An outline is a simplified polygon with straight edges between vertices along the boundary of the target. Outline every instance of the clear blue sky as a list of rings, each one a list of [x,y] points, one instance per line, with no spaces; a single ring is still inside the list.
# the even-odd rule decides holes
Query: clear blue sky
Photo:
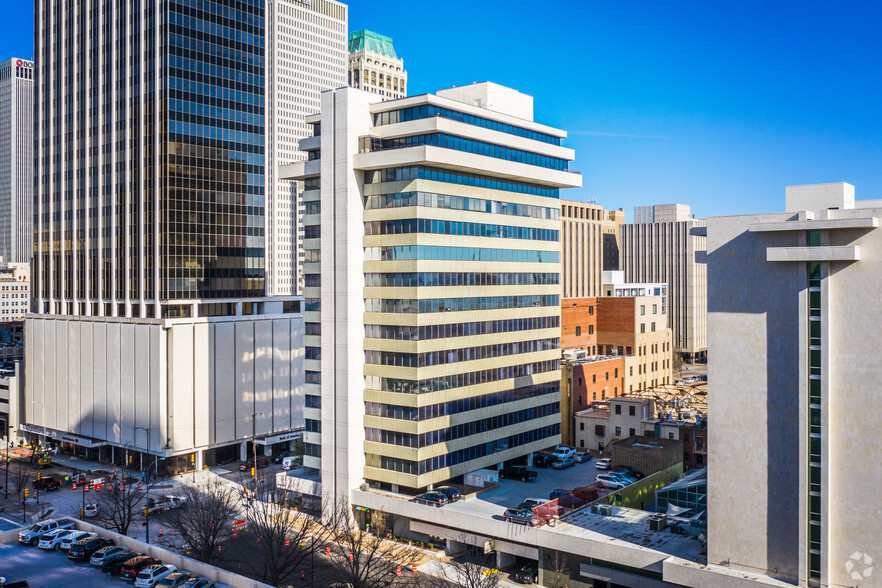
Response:
[[[569,131],[568,145],[577,151],[571,169],[582,171],[584,188],[564,192],[566,198],[594,200],[608,208],[624,208],[630,220],[634,205],[675,202],[690,204],[697,216],[782,210],[784,185],[841,181],[854,183],[859,199],[882,198],[882,35],[882,3],[867,1],[680,2],[636,1],[475,1],[353,0],[350,4],[350,29],[369,28],[391,36],[409,74],[409,92],[415,94],[489,79],[535,96],[535,120]],[[0,41],[0,58],[32,55],[33,12],[22,5],[8,15]]]

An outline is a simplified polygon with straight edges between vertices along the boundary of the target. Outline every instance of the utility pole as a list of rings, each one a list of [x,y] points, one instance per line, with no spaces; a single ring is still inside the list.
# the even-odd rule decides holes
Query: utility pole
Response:
[[[255,494],[257,491],[257,454],[256,431],[256,416],[263,416],[263,413],[256,412],[252,414],[252,440],[253,462],[253,468],[254,490]]]
[[[5,473],[4,498],[4,502],[8,497],[9,492],[8,477],[8,470],[10,462],[9,451],[9,440],[12,427],[7,424],[6,431],[6,445],[5,464],[4,464],[6,472]]]

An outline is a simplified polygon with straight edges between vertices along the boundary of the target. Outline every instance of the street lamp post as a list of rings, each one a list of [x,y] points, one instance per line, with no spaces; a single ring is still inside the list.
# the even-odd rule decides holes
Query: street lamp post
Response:
[[[4,502],[8,497],[9,492],[8,479],[8,470],[10,461],[9,452],[9,440],[12,427],[7,425],[6,436],[6,440],[5,469]]]
[[[256,416],[264,416],[263,413],[256,412],[252,414],[252,441],[253,461],[254,467],[253,466],[254,489],[255,494],[258,488],[257,483],[257,454],[256,431]]]

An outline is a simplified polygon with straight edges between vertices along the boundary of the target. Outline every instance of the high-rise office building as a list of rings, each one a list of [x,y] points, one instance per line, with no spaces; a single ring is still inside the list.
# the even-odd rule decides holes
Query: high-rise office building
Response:
[[[388,489],[424,487],[551,446],[560,441],[559,390],[560,286],[560,188],[580,186],[582,177],[567,170],[574,152],[559,145],[567,133],[532,121],[532,98],[496,84],[484,83],[384,103],[379,96],[352,89],[324,93],[321,113],[307,120],[315,125],[316,137],[301,141],[301,148],[316,153],[309,161],[291,166],[285,176],[305,181],[307,262],[305,268],[306,465],[320,470],[324,494],[344,497],[365,482]]]
[[[274,0],[267,3],[266,28],[266,184],[266,287],[268,296],[300,294],[302,290],[303,236],[302,207],[295,182],[278,178],[278,166],[306,159],[306,154],[298,149],[298,141],[309,136],[311,131],[305,121],[306,116],[320,110],[320,92],[346,85],[348,9],[347,5],[331,0]]]
[[[407,73],[404,69],[404,60],[397,56],[392,38],[367,30],[362,30],[349,33],[349,86],[367,91],[381,96],[385,100],[407,97]]]
[[[874,507],[882,472],[873,459],[878,450],[879,383],[882,379],[882,364],[873,350],[882,330],[882,316],[876,307],[882,282],[882,232],[879,228],[882,200],[855,201],[853,186],[843,183],[787,187],[785,213],[708,218],[708,341],[712,359],[708,373],[711,460],[708,475],[708,564],[724,564],[750,574],[765,574],[802,586],[881,586],[882,577],[873,572],[873,561],[878,562],[882,521]]]
[[[0,63],[0,262],[30,263],[33,252],[33,188],[34,182],[33,165],[34,62],[13,57]]]
[[[672,330],[675,350],[688,359],[695,360],[707,356],[707,271],[705,258],[706,242],[706,221],[692,218],[689,206],[677,204],[635,207],[634,223],[623,225],[621,231],[621,266],[626,283],[647,283],[664,282],[668,284],[669,324]]]
[[[42,0],[35,9],[36,113],[35,253],[32,278],[36,315],[26,319],[26,402],[22,428],[34,435],[62,440],[86,455],[118,463],[135,455],[139,461],[159,457],[165,467],[176,472],[244,454],[244,437],[256,434],[267,447],[302,425],[298,361],[302,323],[297,299],[266,299],[264,272],[265,77],[264,4],[258,0],[228,0],[199,4],[178,0],[130,3]]]
[[[609,269],[618,269],[618,232],[624,218],[620,211],[606,211],[600,205],[569,200],[561,200],[562,233],[561,238],[563,297],[568,298],[578,298],[595,297],[601,295],[602,283],[602,272]]]

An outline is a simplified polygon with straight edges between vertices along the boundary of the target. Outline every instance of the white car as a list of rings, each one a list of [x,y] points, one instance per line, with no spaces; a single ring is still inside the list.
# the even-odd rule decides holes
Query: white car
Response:
[[[42,535],[39,542],[38,547],[42,549],[46,549],[59,550],[61,547],[62,540],[73,531],[69,529],[56,529]]]
[[[59,520],[49,519],[33,524],[28,528],[20,531],[18,541],[21,543],[32,546],[38,545],[42,535],[56,529],[73,529],[76,523],[71,519],[63,519]]]
[[[601,470],[609,470],[612,466],[612,458],[603,458],[599,459],[595,465],[595,468]]]
[[[97,516],[99,511],[99,505],[95,503],[90,503],[85,506],[84,511],[84,516],[90,518]]]
[[[144,569],[137,574],[135,582],[135,586],[139,588],[151,588],[161,579],[177,571],[176,567],[172,565],[155,564]]]
[[[71,545],[81,539],[88,537],[97,537],[97,533],[82,531],[72,531],[62,539],[60,549],[64,551],[70,551]]]
[[[625,487],[626,485],[623,481],[616,477],[608,474],[599,474],[595,479],[596,484],[599,486],[608,488],[612,490],[618,490]]]

